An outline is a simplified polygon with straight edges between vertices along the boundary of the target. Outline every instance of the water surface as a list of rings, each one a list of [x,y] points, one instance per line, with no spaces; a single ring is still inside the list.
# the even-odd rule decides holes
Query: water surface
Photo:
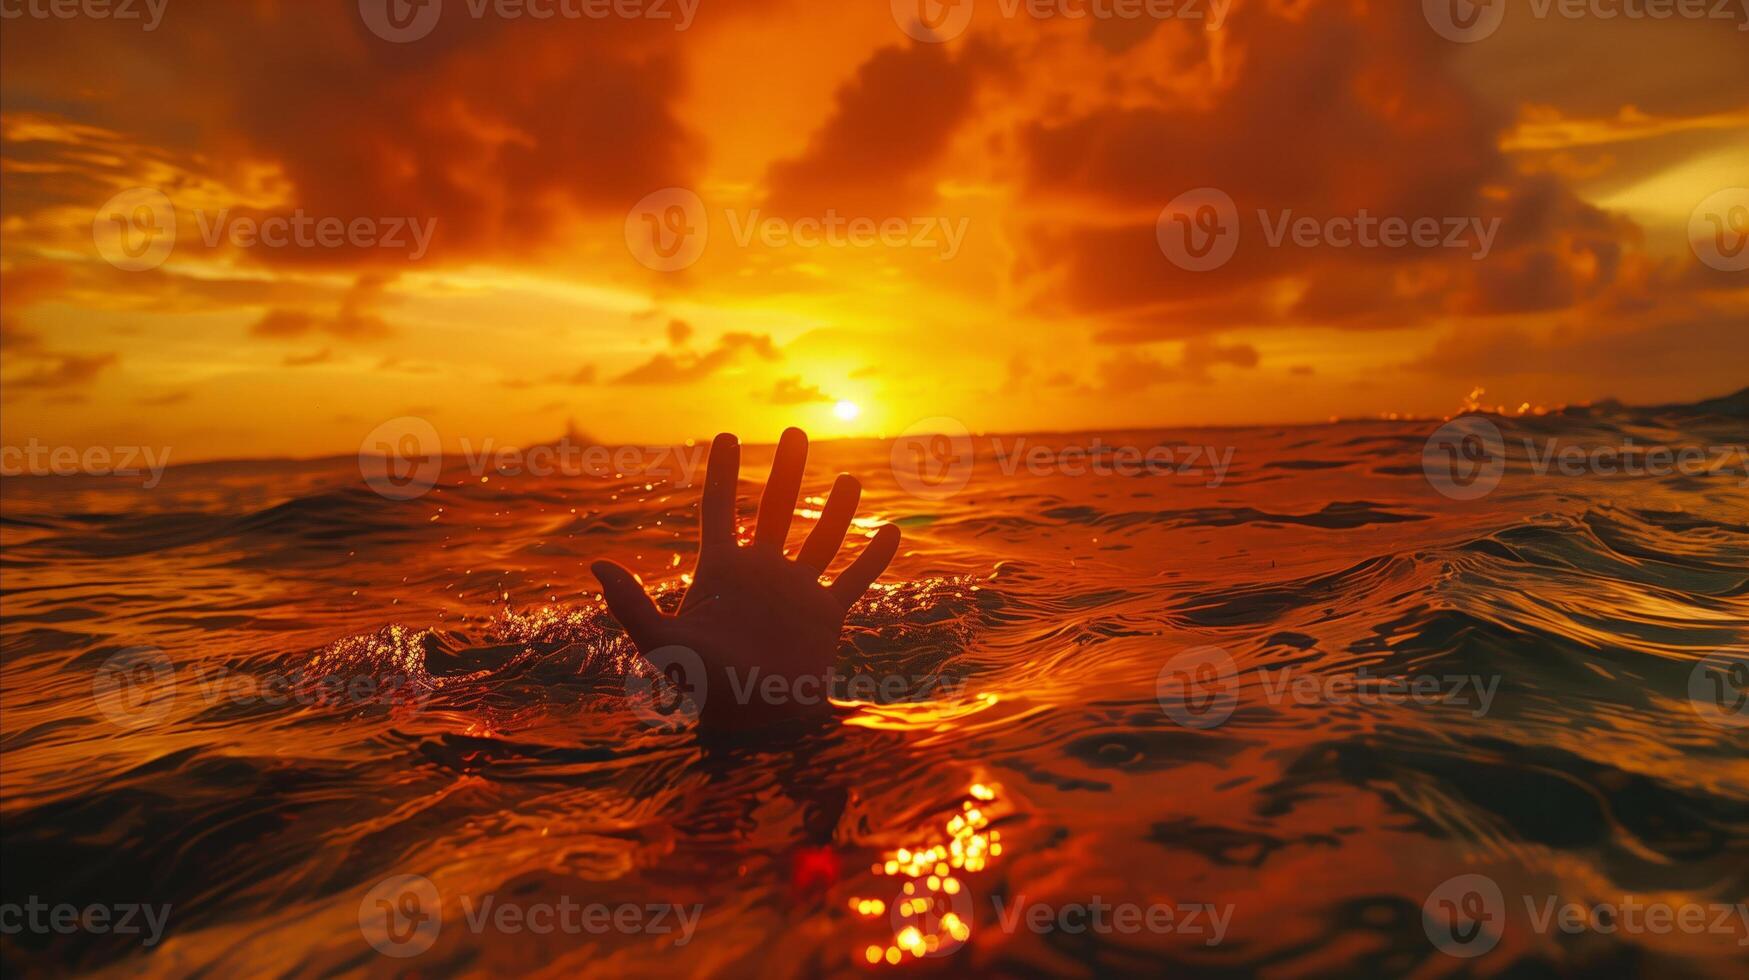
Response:
[[[10,479],[4,484],[3,795],[5,901],[169,904],[161,943],[113,935],[5,935],[0,944],[20,971],[167,975],[481,974],[790,975],[932,972],[1315,976],[1486,974],[1738,975],[1749,929],[1699,935],[1536,932],[1525,901],[1741,903],[1749,888],[1749,730],[1698,708],[1691,682],[1703,660],[1749,656],[1749,504],[1743,460],[1670,476],[1535,472],[1546,446],[1714,447],[1744,442],[1742,403],[1688,409],[1598,409],[1494,420],[1510,458],[1496,490],[1458,501],[1428,481],[1423,451],[1437,420],[1025,437],[1027,446],[1208,447],[1229,455],[1227,472],[1118,474],[1003,463],[1019,437],[979,438],[965,488],[895,479],[891,442],[817,443],[806,492],[821,492],[841,469],[865,478],[864,516],[901,523],[906,539],[890,571],[850,617],[839,673],[901,680],[875,702],[846,703],[844,722],[772,742],[704,748],[691,730],[652,724],[638,659],[600,603],[588,564],[614,556],[675,596],[692,561],[697,492],[679,477],[479,475],[452,456],[431,493],[392,501],[364,486],[357,459],[177,466],[151,491],[113,479]],[[497,903],[697,908],[694,932],[473,930],[463,909]],[[359,927],[376,885],[398,875],[422,875],[441,898],[441,931],[417,958],[381,955]],[[1498,885],[1506,908],[1495,947],[1465,960],[1429,937],[1441,885],[1472,873]],[[1176,909],[1173,929],[1030,929],[1014,910],[1105,904]],[[741,496],[750,513],[770,450],[748,447]]]

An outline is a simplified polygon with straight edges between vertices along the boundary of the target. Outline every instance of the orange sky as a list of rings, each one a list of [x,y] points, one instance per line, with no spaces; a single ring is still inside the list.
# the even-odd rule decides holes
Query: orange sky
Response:
[[[397,44],[372,32],[368,0],[162,0],[161,22],[32,16],[25,0],[0,31],[5,443],[169,445],[176,459],[351,452],[379,421],[411,413],[431,419],[447,440],[538,441],[576,425],[604,441],[675,440],[730,429],[762,442],[793,422],[821,437],[899,432],[921,417],[951,416],[978,430],[1322,420],[1333,415],[1452,412],[1475,385],[1498,403],[1691,400],[1749,382],[1749,273],[1706,265],[1688,240],[1702,203],[1749,181],[1749,37],[1743,20],[1539,18],[1515,2],[1494,34],[1467,44],[1441,37],[1420,2],[1239,1],[1178,7],[1211,18],[1029,17],[1017,0],[975,0],[969,23],[925,0],[951,39],[919,42],[908,2],[664,1],[663,18],[514,17],[480,0],[448,0],[427,36]],[[1377,248],[1267,240],[1280,217],[1349,218],[1366,214],[1493,229],[1488,246]],[[1204,272],[1173,264],[1156,226],[1169,202],[1195,188],[1216,188],[1235,203],[1240,235],[1230,261]],[[141,187],[161,192],[175,215],[170,253],[120,261],[105,223],[140,212]],[[237,231],[277,215],[369,231],[274,247]],[[808,218],[885,221],[889,240],[810,244]],[[651,251],[652,239],[675,219],[694,232],[668,260]]]

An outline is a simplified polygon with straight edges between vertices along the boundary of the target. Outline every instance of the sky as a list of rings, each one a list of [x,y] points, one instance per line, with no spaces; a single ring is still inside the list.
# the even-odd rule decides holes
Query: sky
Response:
[[[1613,397],[1633,402],[1693,401],[1749,384],[1749,252],[1749,16],[1736,6],[1700,5],[1720,17],[1629,16],[1643,4],[1316,0],[959,0],[450,0],[407,6],[407,0],[0,0],[0,431],[6,444],[173,446],[176,460],[346,453],[385,419],[427,418],[447,442],[537,443],[574,429],[606,442],[678,441],[728,430],[765,442],[793,423],[819,438],[897,434],[926,419],[950,418],[978,432],[1302,422],[1393,413],[1449,415],[1480,387],[1486,404],[1548,406]]]

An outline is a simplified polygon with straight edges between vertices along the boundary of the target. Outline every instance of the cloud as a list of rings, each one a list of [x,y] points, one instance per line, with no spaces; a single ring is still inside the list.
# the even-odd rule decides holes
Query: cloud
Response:
[[[1093,315],[1106,322],[1098,331],[1106,341],[1134,343],[1256,325],[1401,328],[1453,313],[1485,315],[1569,308],[1609,291],[1638,232],[1631,224],[1584,203],[1553,175],[1520,175],[1497,144],[1509,120],[1471,90],[1452,65],[1452,46],[1441,43],[1413,4],[1361,7],[1327,3],[1246,9],[1227,25],[1224,46],[1205,55],[1213,80],[1206,88],[1103,103],[1021,125],[1019,142],[1030,196],[1069,207],[1027,227],[1019,274],[1049,285],[1036,300],[1040,311],[1055,316]],[[1363,211],[1372,217],[1471,222],[1497,229],[1497,240],[1481,262],[1472,247],[1400,248],[1269,242],[1268,228],[1282,219],[1356,219]],[[1167,260],[1158,244],[1155,219],[1167,202],[1195,188],[1216,188],[1231,197],[1240,216],[1238,249],[1227,264],[1211,271],[1185,271]]]
[[[145,407],[168,407],[183,404],[189,401],[193,393],[187,389],[162,393],[158,395],[141,397],[135,400],[136,404]]]
[[[1180,360],[1180,367],[1194,376],[1205,376],[1209,368],[1219,365],[1229,365],[1243,369],[1255,368],[1261,359],[1255,348],[1247,344],[1221,345],[1205,339],[1195,339],[1185,343]]]
[[[42,339],[40,334],[27,330],[9,318],[0,320],[0,349],[14,353],[33,352],[41,350]]]
[[[303,337],[317,332],[343,339],[354,340],[375,339],[390,336],[395,332],[383,319],[373,315],[356,315],[343,312],[337,315],[325,316],[294,310],[270,310],[250,330],[251,335],[271,339],[289,339]]]
[[[978,79],[990,62],[988,50],[969,45],[955,58],[944,45],[914,44],[908,47],[888,47],[876,51],[836,93],[834,111],[798,156],[772,164],[768,172],[769,207],[785,214],[819,214],[830,208],[846,214],[869,217],[902,213],[906,207],[933,199],[929,169],[942,156],[956,130],[971,116]]]
[[[705,379],[738,359],[743,353],[768,361],[780,361],[781,355],[768,335],[733,332],[722,335],[711,350],[701,353],[689,352],[656,354],[647,361],[614,379],[613,385],[662,385],[692,383]]]
[[[573,386],[592,385],[597,381],[598,371],[594,364],[585,364],[570,372],[557,372],[549,374],[537,381],[522,377],[505,378],[499,382],[503,387],[520,390],[541,386]]]
[[[40,365],[5,380],[4,385],[7,389],[58,389],[83,386],[92,382],[105,370],[118,362],[118,355],[112,352],[88,355],[79,354],[42,352],[32,357]]]
[[[249,330],[253,336],[276,338],[292,338],[304,336],[316,330],[319,323],[318,319],[310,314],[299,311],[281,310],[271,310]]]
[[[39,353],[43,350],[41,334],[24,327],[18,320],[18,314],[28,307],[33,306],[57,295],[63,290],[69,278],[66,268],[45,264],[34,264],[0,270],[0,351],[14,357]]]
[[[1739,107],[1723,111],[1686,116],[1648,114],[1631,105],[1621,106],[1613,116],[1593,117],[1569,115],[1552,106],[1528,105],[1521,114],[1516,126],[1500,141],[1503,149],[1514,151],[1545,151],[1646,140],[1678,133],[1715,130],[1738,131],[1749,129],[1749,107]]]
[[[763,399],[774,405],[793,405],[832,401],[833,399],[816,386],[802,383],[800,376],[780,378],[771,389],[760,394]]]
[[[88,354],[55,351],[47,347],[41,334],[22,325],[17,317],[24,309],[60,295],[66,287],[70,277],[64,268],[36,263],[0,270],[0,360],[7,368],[16,368],[0,377],[5,399],[11,401],[21,392],[46,392],[44,399],[48,403],[65,404],[82,403],[85,399],[65,390],[86,386],[120,360],[116,352]]]
[[[102,143],[104,133],[125,134],[197,169],[178,180],[220,182],[237,190],[227,203],[236,213],[434,221],[439,229],[430,255],[447,261],[496,254],[526,254],[570,227],[578,215],[619,213],[651,188],[686,183],[698,149],[674,110],[688,76],[680,58],[686,34],[669,23],[619,17],[578,25],[521,19],[444,17],[434,35],[415,45],[392,46],[372,36],[356,11],[292,9],[281,4],[180,0],[177,10],[152,33],[149,54],[124,32],[90,29],[90,23],[47,19],[9,21],[4,43],[9,103],[54,104],[98,151],[67,164],[77,172],[96,172],[104,159],[140,160],[138,182],[160,186],[165,171]],[[254,263],[392,267],[406,262],[406,249],[343,246],[244,249],[243,259]],[[10,195],[21,183],[9,180],[8,210],[32,210],[43,199]],[[87,208],[103,201],[106,180],[84,180]],[[81,186],[60,174],[53,182],[65,193]],[[211,157],[213,134],[223,134],[223,156]]]
[[[269,311],[249,329],[252,336],[274,339],[289,339],[302,337],[319,332],[344,340],[373,340],[392,336],[395,332],[391,325],[372,310],[380,301],[390,279],[375,275],[362,275],[344,296],[337,311],[331,314],[316,314],[304,310],[276,309]]]
[[[70,277],[67,269],[63,266],[45,263],[32,264],[0,269],[0,307],[9,321],[13,311],[32,306],[58,295],[66,286]]]
[[[1454,46],[1429,30],[1418,4],[1341,0],[1240,0],[1220,31],[1180,20],[977,17],[972,34],[945,44],[910,44],[877,6],[728,0],[683,35],[669,25],[470,17],[452,0],[435,34],[415,44],[392,45],[369,33],[354,5],[181,0],[151,40],[84,21],[14,19],[0,35],[6,78],[0,129],[6,244],[0,287],[4,373],[36,401],[91,388],[89,410],[14,414],[8,424],[76,434],[125,428],[130,409],[168,427],[184,412],[140,412],[170,386],[206,374],[211,352],[246,338],[272,369],[264,384],[199,384],[200,409],[241,419],[269,390],[294,407],[344,380],[374,419],[410,398],[440,398],[447,414],[501,427],[522,424],[529,410],[491,381],[570,401],[616,437],[695,435],[705,404],[758,390],[745,411],[809,390],[801,378],[874,378],[893,404],[944,404],[979,424],[1099,425],[1114,418],[1319,418],[1360,409],[1425,409],[1434,376],[1563,370],[1560,398],[1654,375],[1671,401],[1726,359],[1651,351],[1655,327],[1732,352],[1731,337],[1701,330],[1748,296],[1741,274],[1706,269],[1686,248],[1688,214],[1707,189],[1742,182],[1746,61],[1734,24],[1659,24],[1623,59],[1615,26],[1514,22],[1543,39]],[[915,250],[734,248],[718,215],[731,209],[789,219],[826,210],[882,217],[951,212],[983,229],[951,263]],[[1499,219],[1499,237],[1485,261],[1454,250],[1266,246],[1255,212],[1319,218],[1371,214]],[[433,251],[411,272],[407,250],[205,247],[197,218],[276,215],[436,222]],[[651,277],[625,250],[625,218],[634,201],[670,185],[697,190],[714,211],[707,255],[683,274]],[[176,254],[153,272],[121,272],[92,252],[92,212],[120,188],[161,186],[182,211]],[[1238,254],[1219,271],[1187,273],[1161,254],[1154,219],[1174,196],[1202,185],[1226,189],[1246,220]],[[1234,382],[1131,408],[1103,395],[1107,375],[1129,385]],[[336,445],[319,421],[253,435],[326,451]],[[699,397],[630,405],[627,385],[697,385]],[[725,331],[767,331],[794,347],[723,339]],[[282,364],[328,349],[331,368],[300,372]],[[1628,357],[1603,364],[1560,330]],[[1019,351],[1018,388],[1002,389],[1004,361]],[[126,371],[65,358],[92,358],[113,350]],[[206,437],[185,429],[191,452],[208,452]]]
[[[1260,362],[1260,355],[1255,348],[1247,344],[1222,345],[1206,339],[1199,338],[1184,342],[1176,362],[1167,362],[1143,350],[1126,351],[1103,361],[1098,366],[1099,388],[1110,392],[1143,390],[1160,384],[1177,383],[1207,383],[1212,380],[1211,368],[1224,365],[1240,370],[1254,369]]]
[[[1694,393],[1741,383],[1741,364],[1749,362],[1749,333],[1742,329],[1749,310],[1716,309],[1681,318],[1651,323],[1569,323],[1542,330],[1514,324],[1460,327],[1439,337],[1425,353],[1406,362],[1405,369],[1480,384],[1496,379],[1533,375],[1595,377],[1618,373],[1622,365],[1634,365],[1634,373],[1643,378],[1677,373],[1692,379]]]
[[[283,359],[282,364],[287,367],[300,367],[311,366],[329,363],[334,359],[332,349],[325,348],[318,351],[303,355],[288,355]]]

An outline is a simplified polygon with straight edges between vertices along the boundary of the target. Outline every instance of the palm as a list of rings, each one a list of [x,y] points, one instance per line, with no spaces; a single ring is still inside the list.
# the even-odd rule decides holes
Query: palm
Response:
[[[712,445],[702,505],[699,555],[693,581],[676,615],[662,615],[629,571],[610,561],[597,562],[593,568],[609,606],[642,654],[679,646],[695,654],[707,673],[700,721],[707,727],[741,729],[826,710],[825,687],[846,613],[891,561],[900,538],[896,526],[883,525],[857,558],[828,586],[819,579],[841,546],[860,498],[860,483],[845,474],[838,477],[820,518],[793,559],[783,552],[807,458],[807,438],[798,428],[784,432],[761,500],[754,540],[744,547],[736,541],[735,518],[740,445],[732,435],[719,435]]]

